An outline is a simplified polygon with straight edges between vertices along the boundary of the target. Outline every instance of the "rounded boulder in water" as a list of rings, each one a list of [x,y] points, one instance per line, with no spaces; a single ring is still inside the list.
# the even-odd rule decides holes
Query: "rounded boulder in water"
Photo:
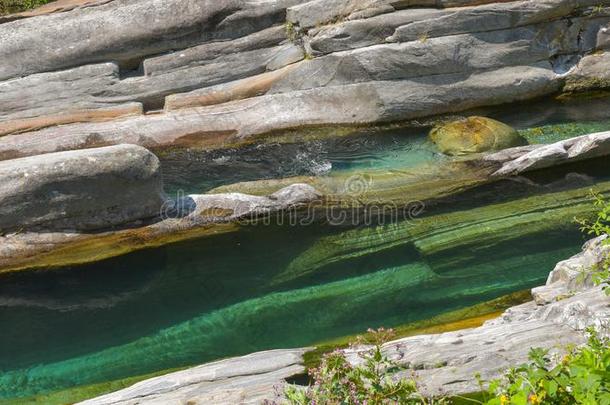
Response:
[[[464,155],[489,151],[495,151],[511,147],[524,145],[528,143],[515,129],[501,122],[489,118],[474,116],[463,119],[446,123],[439,125],[432,129],[429,135],[432,142],[435,143],[442,153],[449,155]]]

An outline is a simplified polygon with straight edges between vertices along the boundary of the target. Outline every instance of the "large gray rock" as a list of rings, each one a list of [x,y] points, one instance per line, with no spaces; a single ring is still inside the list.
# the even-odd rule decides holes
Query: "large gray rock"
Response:
[[[266,399],[273,398],[276,388],[285,384],[285,379],[304,372],[303,355],[308,349],[287,349],[256,353],[251,355],[224,360],[140,382],[126,389],[97,398],[82,402],[83,405],[106,405],[115,404],[119,405],[152,404],[166,405],[195,404],[233,405],[240,404],[260,404]]]
[[[118,66],[114,62],[94,65],[87,65],[68,70],[30,75],[23,78],[0,82],[0,136],[11,133],[37,129],[60,124],[101,120],[108,120],[127,115],[138,115],[142,113],[142,104],[135,102],[115,102],[104,96],[104,92],[120,82]]]
[[[0,80],[41,72],[56,70],[97,62],[117,61],[123,66],[131,68],[146,56],[189,47],[212,41],[235,39],[284,22],[286,7],[299,3],[303,0],[274,0],[270,1],[252,0],[151,0],[147,1],[133,0],[116,0],[94,7],[78,9],[68,12],[24,19],[0,25],[0,59],[4,62],[0,67]]]
[[[250,141],[255,136],[279,130],[298,129],[326,124],[349,125],[406,120],[420,117],[459,111],[479,106],[492,105],[522,100],[556,92],[561,88],[562,80],[552,69],[548,62],[535,65],[512,67],[471,74],[457,74],[430,76],[410,80],[372,82],[269,95],[200,108],[188,108],[161,114],[131,117],[111,122],[76,124],[44,129],[39,131],[0,137],[0,160],[49,152],[128,142],[151,148],[158,148],[171,145],[206,147],[216,147]]]
[[[500,163],[500,167],[492,176],[496,177],[517,175],[529,171],[546,168],[562,164],[606,156],[610,155],[610,132],[602,132],[580,136],[550,144],[533,146],[526,149],[522,148],[517,148],[488,155],[483,158],[484,161]]]
[[[158,216],[164,200],[159,162],[155,156],[144,148],[133,145],[119,145],[103,148],[64,152],[0,162],[0,229],[4,232],[12,230],[35,229],[72,229],[84,231],[111,227],[142,219]]]

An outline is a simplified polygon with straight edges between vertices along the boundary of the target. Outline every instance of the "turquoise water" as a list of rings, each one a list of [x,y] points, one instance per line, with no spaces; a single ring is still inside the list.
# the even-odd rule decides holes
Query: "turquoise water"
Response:
[[[89,265],[48,271],[17,273],[0,278],[0,324],[4,326],[0,339],[0,399],[23,397],[201,363],[216,359],[265,349],[306,346],[327,339],[359,333],[370,327],[401,325],[470,306],[543,283],[555,263],[577,252],[584,240],[575,226],[559,224],[554,231],[488,244],[484,232],[477,243],[425,256],[409,243],[333,262],[279,284],[276,277],[286,271],[294,260],[310,251],[321,238],[333,238],[352,228],[320,224],[304,227],[249,225],[238,232],[139,252]],[[421,217],[509,200],[528,195],[579,187],[608,177],[598,177],[601,169],[569,167],[565,173],[555,172],[524,184],[511,182],[483,187],[438,203]],[[574,184],[561,180],[574,171],[583,172]]]
[[[282,286],[271,286],[270,280],[287,266],[290,260],[322,234],[328,235],[329,230],[315,229],[252,228],[238,234],[187,243],[82,267],[44,273],[17,275],[3,280],[0,295],[0,318],[3,325],[9,325],[0,336],[0,398],[29,395],[152,372],[270,348],[305,346],[324,339],[357,333],[376,326],[395,326],[468,306],[540,284],[557,261],[576,252],[583,239],[577,232],[559,233],[526,239],[466,254],[459,267],[435,266],[445,258],[424,258],[408,246],[327,266],[313,275]]]
[[[430,127],[417,128],[377,129],[363,130],[349,136],[333,137],[306,142],[298,142],[287,144],[273,143],[259,144],[238,149],[223,150],[204,153],[192,150],[170,152],[162,157],[164,175],[167,191],[174,194],[181,190],[186,193],[202,193],[218,186],[251,180],[308,175],[322,175],[343,170],[394,169],[410,169],[426,163],[433,163],[446,159],[427,138]],[[482,115],[497,119],[516,128],[532,143],[549,143],[589,133],[610,130],[610,97],[603,98],[566,101],[544,100],[507,106],[489,108],[463,113],[463,115]]]
[[[321,222],[305,227],[270,225],[247,226],[236,232],[139,252],[89,265],[0,276],[0,400],[10,400],[190,365],[265,349],[307,346],[324,340],[359,333],[371,327],[402,325],[473,305],[541,284],[557,262],[579,251],[584,239],[574,224],[559,223],[544,235],[532,230],[517,238],[490,238],[483,231],[479,239],[458,248],[441,250],[425,255],[408,241],[326,262],[283,278],[297,258],[315,254],[320,240],[344,240],[347,231],[368,232],[365,226],[334,226]],[[242,151],[179,155],[162,160],[169,190],[202,191],[218,185],[246,179],[304,174],[322,175],[330,170],[406,167],[443,159],[427,141],[422,129],[365,133],[351,137],[286,145],[269,144]],[[480,209],[494,203],[513,201],[528,196],[588,187],[610,179],[605,159],[564,167],[474,189],[428,206],[420,219],[441,214]],[[532,142],[548,142],[580,132],[610,128],[599,107],[608,101],[590,101],[586,110],[560,105],[539,112],[534,106],[485,112],[525,131]],[[381,232],[365,243],[383,243],[389,236]]]

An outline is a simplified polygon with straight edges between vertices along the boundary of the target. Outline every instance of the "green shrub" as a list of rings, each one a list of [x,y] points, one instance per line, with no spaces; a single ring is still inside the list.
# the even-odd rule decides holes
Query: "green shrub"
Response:
[[[0,15],[14,13],[23,11],[35,8],[53,1],[54,0],[0,0]]]
[[[576,219],[576,222],[581,225],[581,230],[589,235],[595,236],[610,235],[610,205],[601,194],[592,191],[591,194],[594,200],[593,204],[598,210],[597,216],[593,222],[583,219]],[[607,257],[597,269],[593,269],[593,279],[595,283],[599,285],[604,284],[606,293],[610,296],[610,288],[607,287],[610,280],[610,257]],[[606,245],[610,244],[610,236],[604,242]]]
[[[571,348],[563,358],[549,359],[549,351],[541,349],[531,349],[530,354],[530,363],[509,371],[504,378],[492,381],[487,391],[490,398],[481,403],[489,405],[538,405],[566,405],[571,404],[594,405],[610,405],[610,341],[606,338],[599,338],[594,331],[589,330],[589,340],[586,346],[578,348]]]
[[[445,401],[428,400],[420,394],[414,381],[406,379],[394,379],[389,376],[395,372],[401,370],[401,366],[385,357],[381,350],[381,345],[393,337],[393,330],[387,330],[382,328],[376,331],[368,330],[373,339],[365,341],[362,336],[355,342],[359,345],[366,344],[372,348],[359,353],[363,363],[358,366],[351,365],[341,350],[326,354],[318,368],[311,369],[309,373],[313,381],[309,387],[304,388],[288,386],[284,393],[289,405],[342,405],[429,404],[441,404]]]

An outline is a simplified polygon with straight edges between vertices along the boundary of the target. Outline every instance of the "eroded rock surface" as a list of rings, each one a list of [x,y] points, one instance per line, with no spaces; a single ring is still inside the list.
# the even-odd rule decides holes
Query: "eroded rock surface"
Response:
[[[534,170],[541,169],[572,162],[606,156],[610,153],[610,132],[601,132],[573,138],[551,144],[530,146],[510,149],[483,157],[483,161],[501,163],[500,168],[492,175],[497,177],[515,175]]]
[[[224,360],[144,381],[124,390],[94,399],[82,402],[83,405],[92,405],[113,404],[132,405],[145,403],[165,405],[176,404],[225,404],[229,405],[242,404],[261,404],[263,400],[272,397],[276,387],[280,387],[286,378],[305,372],[302,355],[309,349],[289,349],[255,353],[247,356]]]
[[[301,0],[198,0],[146,1],[138,0],[78,1],[55,7],[61,12],[39,15],[0,24],[0,55],[6,62],[0,68],[0,135],[24,133],[0,139],[0,159],[128,142],[147,147],[188,146],[211,148],[231,146],[271,132],[322,125],[355,125],[406,120],[459,111],[474,107],[518,101],[566,90],[575,91],[608,87],[607,55],[610,0],[477,1]],[[146,114],[153,110],[163,110],[158,114]]]
[[[167,200],[153,212],[155,218],[128,228],[120,228],[111,231],[91,233],[75,232],[57,232],[50,229],[48,224],[40,225],[43,229],[37,232],[15,232],[0,236],[0,273],[34,268],[66,266],[93,262],[143,249],[161,246],[169,243],[229,232],[237,230],[240,221],[249,221],[283,211],[302,208],[319,200],[322,196],[312,187],[305,184],[293,184],[267,196],[257,196],[234,193],[202,195],[189,195],[177,201]],[[139,194],[138,200],[155,201],[155,195]],[[94,207],[86,196],[78,200],[83,206]],[[114,207],[117,210],[130,208],[127,201]],[[115,188],[111,192],[100,186],[99,191],[117,195]],[[89,181],[88,187],[96,189],[98,183]],[[138,188],[133,188],[125,191],[124,195],[128,195]],[[91,224],[92,219],[81,219],[84,224]]]
[[[158,216],[165,199],[163,191],[159,159],[144,148],[134,145],[119,145],[102,148],[63,152],[0,162],[0,228],[4,232],[36,229],[55,230],[69,229],[83,231],[108,228],[147,218]]]

